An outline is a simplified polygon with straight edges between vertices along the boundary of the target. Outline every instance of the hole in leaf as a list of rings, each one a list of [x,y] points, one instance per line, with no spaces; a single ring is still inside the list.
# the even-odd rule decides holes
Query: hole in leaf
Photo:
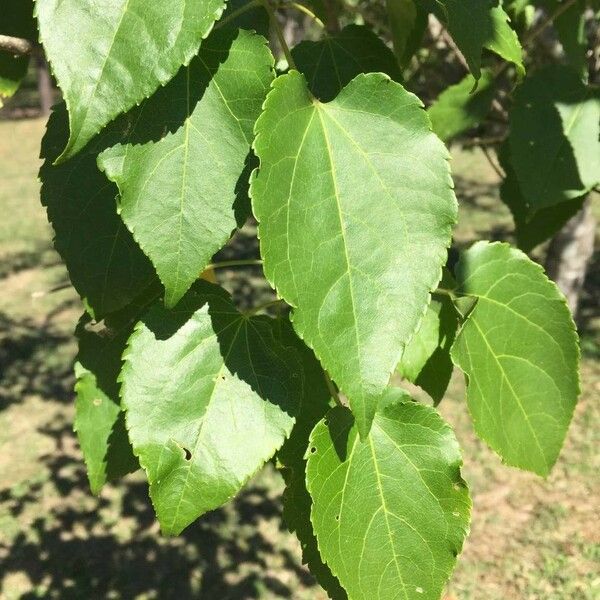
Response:
[[[183,448],[184,453],[185,457],[185,460],[189,461],[192,457],[192,454],[190,450],[184,447]]]
[[[311,447],[310,452],[314,454],[316,451],[317,450],[316,447]]]
[[[340,517],[339,515],[336,515],[335,518],[336,521],[339,521]]]

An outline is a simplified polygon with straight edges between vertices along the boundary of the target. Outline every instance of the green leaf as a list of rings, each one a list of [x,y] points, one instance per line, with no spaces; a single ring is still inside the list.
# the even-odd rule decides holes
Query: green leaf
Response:
[[[508,206],[512,213],[515,226],[515,235],[518,247],[524,252],[528,253],[535,247],[553,237],[582,208],[585,196],[557,204],[551,207],[539,209],[533,215],[529,214],[528,207],[520,189],[518,181],[508,158],[508,145],[504,144],[499,154],[500,163],[506,174],[500,188],[500,198]]]
[[[549,207],[584,195],[600,181],[600,95],[596,89],[584,85],[576,72],[567,67],[554,65],[543,69],[526,79],[516,92],[514,103],[510,115],[510,133],[509,138],[510,160],[530,215],[541,208]]]
[[[458,444],[451,429],[432,408],[412,402],[403,390],[389,389],[385,393],[368,437],[361,442],[351,414],[346,408],[335,408],[313,430],[308,458],[307,481],[313,501],[312,519],[322,555],[353,600],[391,600],[399,598],[419,598],[437,600],[455,564],[468,529],[471,504],[466,485],[459,474],[462,461]]]
[[[523,62],[523,51],[518,37],[515,31],[510,25],[510,19],[501,4],[491,9],[492,29],[492,33],[490,38],[485,41],[484,47],[494,52],[507,61],[511,62],[515,65],[519,79],[525,76],[525,68]]]
[[[453,366],[450,356],[450,349],[454,340],[458,324],[458,316],[451,300],[446,296],[436,295],[429,306],[418,330],[404,349],[398,368],[398,373],[407,380],[417,385],[427,392],[436,403],[440,401],[446,392],[453,370]]]
[[[156,279],[152,266],[137,245],[116,212],[115,198],[118,190],[97,168],[96,157],[106,144],[114,143],[123,137],[123,131],[111,131],[90,143],[77,158],[56,166],[52,164],[61,151],[68,135],[67,116],[64,103],[56,107],[49,120],[46,133],[42,142],[41,156],[45,159],[39,175],[42,182],[41,199],[55,232],[55,247],[66,263],[72,283],[83,299],[90,313],[98,319],[127,305]]]
[[[25,56],[15,57],[7,53],[0,50],[0,107],[2,107],[5,101],[14,95],[19,88],[22,81],[26,75],[29,65],[29,57]]]
[[[2,7],[2,18],[0,24],[0,34],[10,36],[22,38],[32,41],[37,40],[37,30],[35,21],[33,17],[33,0],[3,0]],[[0,49],[0,107],[4,106],[3,101],[13,96],[18,89],[27,72],[29,64],[29,56],[15,56]]]
[[[347,598],[337,579],[323,562],[319,552],[310,517],[312,502],[306,486],[306,461],[305,456],[310,434],[316,424],[323,418],[330,408],[331,398],[322,368],[312,352],[294,333],[290,323],[281,319],[276,338],[282,345],[290,348],[300,356],[303,375],[300,409],[290,436],[277,454],[277,461],[286,484],[283,496],[283,519],[290,532],[295,533],[301,545],[303,563],[307,565],[311,573],[319,583],[328,593],[329,597],[337,600]]]
[[[141,0],[116,0],[100,3],[95,0],[37,0],[36,8],[42,42],[66,102],[69,114],[70,137],[58,161],[66,160],[84,148],[93,136],[118,115],[130,109],[170,80],[197,52],[200,44],[222,12],[225,4],[224,0],[172,0],[166,3]]]
[[[253,138],[253,128],[273,77],[273,59],[263,37],[241,30],[218,30],[204,41],[197,57],[177,75],[160,99],[166,104],[186,102],[185,118],[181,126],[161,139],[143,144],[118,145],[103,152],[99,157],[99,165],[118,186],[121,197],[119,213],[140,246],[151,260],[166,290],[165,301],[169,308],[176,304],[241,222],[236,221],[236,197],[238,185]]]
[[[505,244],[479,242],[463,253],[457,266],[456,273],[461,292],[477,297],[477,303],[462,328],[452,349],[452,359],[466,374],[468,385],[467,400],[477,434],[509,464],[544,475],[549,473],[559,454],[579,393],[578,365],[579,351],[575,327],[563,296],[543,272],[542,268],[521,252]]]
[[[429,108],[427,112],[432,123],[432,129],[443,141],[447,141],[478,125],[487,115],[490,110],[496,91],[494,83],[494,78],[490,70],[484,69],[481,73],[481,77],[478,84],[473,75],[468,75],[459,83],[448,87]]]
[[[301,392],[301,367],[297,355],[275,341],[273,331],[274,321],[266,317],[247,317],[237,312],[228,295],[219,287],[199,281],[170,313],[160,303],[151,308],[136,328],[124,356],[125,362],[121,375],[123,400],[130,439],[149,480],[151,498],[164,534],[177,534],[201,515],[222,505],[238,493],[245,483],[281,446],[292,430]]]
[[[3,9],[0,27],[0,34],[22,38],[35,42],[38,38],[37,24],[34,15],[34,0],[2,0]]]
[[[583,79],[587,80],[587,56],[588,46],[585,25],[587,19],[586,14],[586,1],[580,0],[575,2],[565,10],[563,10],[563,2],[556,0],[541,0],[537,3],[546,9],[548,14],[553,14],[560,9],[560,14],[553,20],[553,24],[568,62]]]
[[[92,492],[98,494],[106,481],[118,478],[139,468],[139,464],[132,451],[125,427],[124,415],[120,406],[118,377],[121,369],[121,358],[144,303],[135,303],[105,319],[104,326],[93,324],[88,314],[81,318],[76,330],[79,341],[79,350],[75,364],[76,382],[76,412],[74,426],[83,453]]]
[[[428,22],[428,13],[419,3],[414,0],[386,0],[386,8],[392,36],[392,40],[395,54],[401,66],[406,66],[420,45]]]
[[[528,0],[504,0],[503,5],[519,31],[522,31],[530,28],[535,17],[536,7]]]
[[[252,179],[251,190],[254,213],[258,220],[265,275],[283,299],[293,306],[293,327],[314,352],[348,398],[363,437],[367,434],[378,400],[398,362],[403,347],[417,327],[428,303],[429,293],[439,281],[456,215],[456,205],[444,146],[430,130],[428,119],[418,99],[381,74],[358,75],[333,101],[325,105],[311,96],[303,76],[294,71],[276,79],[256,128],[255,150],[261,166]]]
[[[493,0],[438,0],[442,10],[434,8],[434,12],[445,22],[448,29],[458,47],[464,56],[475,79],[479,79],[481,71],[481,55],[484,47],[498,54],[503,58],[514,63],[521,76],[524,72],[522,60],[522,50],[517,35],[509,24],[509,19],[503,8]]]
[[[402,77],[395,56],[382,40],[367,27],[356,25],[348,25],[339,33],[326,36],[318,41],[303,41],[292,49],[292,56],[299,71],[304,74],[312,94],[324,102],[331,101],[353,78],[362,73],[383,72],[396,81],[400,81]]]

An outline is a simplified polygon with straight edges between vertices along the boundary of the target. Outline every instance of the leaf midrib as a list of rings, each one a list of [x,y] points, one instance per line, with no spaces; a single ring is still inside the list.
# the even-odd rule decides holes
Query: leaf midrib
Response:
[[[324,140],[326,144],[328,158],[331,170],[331,178],[334,189],[334,194],[342,238],[346,267],[346,271],[349,283],[350,298],[354,325],[353,329],[357,351],[357,358],[359,373],[362,374],[361,348],[360,339],[358,333],[358,320],[354,295],[352,272],[348,250],[348,244],[346,234],[340,195],[337,182],[335,163],[333,158],[333,154],[329,138],[322,114],[321,103],[317,101],[315,104],[315,110],[318,114]],[[366,421],[366,406],[364,402],[364,395],[361,394],[362,401],[360,408],[363,418],[363,422]]]
[[[201,421],[193,448],[191,452],[192,458],[196,456],[206,421],[212,405],[214,396],[221,380],[220,377],[226,367],[227,362],[244,323],[244,319],[240,317],[238,327],[225,356],[223,362],[216,375],[214,385],[206,404],[207,408]],[[179,496],[179,500],[172,519],[170,529],[172,530],[178,518],[181,505],[186,492],[190,474],[194,465],[191,458],[187,466],[186,476]],[[230,325],[208,337],[207,339],[211,339],[217,336]]]

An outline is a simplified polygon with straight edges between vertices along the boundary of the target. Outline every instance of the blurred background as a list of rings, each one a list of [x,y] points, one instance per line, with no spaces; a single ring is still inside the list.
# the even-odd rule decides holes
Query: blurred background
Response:
[[[97,499],[90,494],[81,455],[73,430],[73,363],[76,350],[73,330],[83,308],[52,245],[52,232],[39,201],[39,147],[49,109],[60,98],[42,55],[38,52],[18,93],[0,111],[0,433],[0,598],[204,598],[224,600],[286,598],[315,599],[326,598],[301,563],[299,544],[282,525],[280,496],[283,488],[281,478],[269,464],[230,505],[208,514],[176,539],[161,538],[148,498],[145,480],[139,472],[105,488]],[[600,257],[596,251],[588,261],[583,287],[579,289],[577,321],[582,339],[582,394],[561,458],[547,481],[507,467],[474,436],[466,410],[462,377],[456,372],[440,411],[455,428],[465,454],[464,476],[470,485],[474,502],[472,532],[446,594],[448,599],[600,599],[600,520],[598,514],[600,455]],[[480,239],[513,241],[513,218],[498,197],[499,176],[474,140],[486,133],[475,129],[452,146],[452,168],[460,206],[460,221],[454,237],[458,248]],[[426,101],[465,73],[449,42],[429,31],[413,86]],[[220,281],[232,290],[240,303],[255,303],[269,291],[258,269],[219,271]],[[257,257],[253,223],[248,224],[223,253]],[[600,196],[592,194],[586,210],[585,228],[599,243]],[[291,15],[283,20],[290,43],[311,35],[307,19]],[[536,250],[535,257],[542,262],[565,251],[564,240]],[[542,39],[547,53],[561,52],[550,30]],[[567,234],[566,243],[572,243],[582,224]],[[592,37],[590,43],[598,61],[597,38]]]

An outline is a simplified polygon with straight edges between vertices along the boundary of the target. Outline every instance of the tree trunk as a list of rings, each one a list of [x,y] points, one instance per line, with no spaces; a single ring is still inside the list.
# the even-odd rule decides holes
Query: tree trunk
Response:
[[[588,196],[581,210],[563,228],[551,241],[546,258],[546,270],[550,278],[555,281],[559,288],[564,294],[572,313],[576,318],[580,294],[584,283],[587,267],[593,254],[596,225],[591,206],[591,197]]]
[[[41,115],[47,117],[51,110],[53,103],[53,87],[48,65],[43,53],[40,51],[35,57],[38,76],[38,87],[40,106]]]

